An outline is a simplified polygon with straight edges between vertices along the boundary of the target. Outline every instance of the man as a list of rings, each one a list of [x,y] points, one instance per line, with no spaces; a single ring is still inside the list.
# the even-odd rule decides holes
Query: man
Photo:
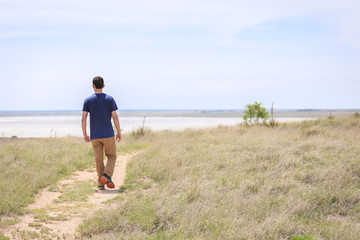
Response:
[[[114,170],[116,158],[116,147],[114,130],[111,123],[111,117],[112,117],[117,131],[116,138],[117,143],[121,140],[121,131],[118,117],[116,111],[118,109],[115,100],[109,95],[103,93],[103,88],[105,87],[103,77],[98,76],[93,79],[93,84],[94,94],[86,98],[83,105],[82,118],[81,122],[83,135],[86,142],[92,142],[94,153],[98,178],[98,190],[105,190],[105,185],[109,188],[115,188],[115,184],[111,180]],[[86,128],[86,121],[88,113],[90,113],[90,137],[88,136]],[[104,164],[104,150],[107,157],[106,167]]]

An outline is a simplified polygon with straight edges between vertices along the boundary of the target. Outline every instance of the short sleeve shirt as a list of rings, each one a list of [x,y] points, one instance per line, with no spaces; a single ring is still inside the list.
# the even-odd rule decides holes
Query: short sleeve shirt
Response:
[[[115,100],[111,96],[104,93],[100,93],[98,94],[94,94],[86,98],[83,105],[83,110],[90,113],[90,140],[97,139],[108,138],[114,136],[114,132],[111,121],[112,112],[118,110]]]

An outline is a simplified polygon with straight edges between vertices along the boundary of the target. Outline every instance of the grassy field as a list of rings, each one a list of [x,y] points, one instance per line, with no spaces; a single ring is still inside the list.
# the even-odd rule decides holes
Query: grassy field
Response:
[[[360,232],[360,121],[359,115],[340,119],[336,118],[281,125],[275,128],[270,128],[263,126],[248,127],[242,126],[228,127],[220,126],[214,129],[173,132],[167,131],[149,134],[135,140],[136,144],[147,145],[146,149],[129,163],[124,189],[125,190],[116,201],[116,207],[96,213],[82,224],[79,229],[84,239],[272,239],[358,239]]]
[[[41,189],[47,186],[51,189],[60,188],[57,184],[59,180],[68,176],[77,170],[83,170],[88,168],[95,167],[92,146],[88,143],[84,143],[83,139],[77,138],[68,137],[64,138],[50,138],[36,139],[0,138],[0,210],[0,239],[9,239],[2,235],[2,229],[9,225],[15,224],[19,221],[18,216],[28,211],[24,209],[28,204],[33,202],[36,195]],[[97,185],[94,180],[93,183],[80,182],[73,186],[61,187],[63,192],[56,201],[58,202],[77,201],[86,201],[87,195],[93,193],[93,185]],[[117,149],[119,153],[127,153],[143,149],[146,145],[130,141],[125,140]],[[42,215],[41,220],[46,221],[49,216]],[[25,235],[23,239],[28,239]],[[62,217],[66,219],[67,215]]]
[[[119,153],[140,152],[128,165],[125,185],[121,187],[122,192],[113,202],[115,206],[100,212],[96,212],[78,228],[83,239],[284,239],[300,240],[311,239],[358,239],[360,232],[360,115],[353,115],[352,117],[327,119],[297,123],[282,124],[274,128],[262,126],[247,127],[240,125],[232,127],[221,126],[211,129],[176,132],[167,131],[151,133],[138,137],[131,135],[125,135],[117,148]],[[91,145],[78,138],[53,138],[51,139],[20,139],[8,142],[0,142],[0,239],[2,238],[1,227],[13,223],[1,220],[1,216],[22,214],[26,205],[33,201],[35,194],[45,186],[54,184],[76,170],[93,167],[93,155]],[[63,202],[72,196],[64,195]]]
[[[0,143],[0,160],[1,164],[0,173],[0,215],[13,215],[22,214],[25,206],[32,202],[35,195],[40,189],[55,182],[77,170],[87,168],[93,164],[93,156],[91,146],[83,144],[82,139],[72,138],[55,138],[51,139],[14,139],[9,142],[4,141]]]

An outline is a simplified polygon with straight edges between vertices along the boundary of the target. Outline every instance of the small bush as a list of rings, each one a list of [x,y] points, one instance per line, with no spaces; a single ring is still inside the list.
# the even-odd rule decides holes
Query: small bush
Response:
[[[243,115],[244,122],[248,125],[250,125],[259,124],[261,119],[264,121],[265,121],[269,118],[269,114],[264,107],[261,107],[262,103],[258,103],[256,100],[254,104],[248,104],[245,106],[244,117]]]

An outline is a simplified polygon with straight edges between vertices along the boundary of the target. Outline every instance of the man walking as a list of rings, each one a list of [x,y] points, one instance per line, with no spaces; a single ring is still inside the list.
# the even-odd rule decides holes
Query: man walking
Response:
[[[94,94],[86,98],[83,105],[82,116],[82,130],[85,142],[92,142],[94,153],[98,178],[98,190],[105,190],[105,185],[109,188],[115,188],[115,184],[111,180],[114,170],[116,158],[116,147],[114,130],[111,123],[111,117],[112,117],[117,131],[116,138],[118,142],[121,140],[121,131],[118,117],[116,111],[118,109],[115,100],[109,95],[103,93],[103,88],[105,87],[103,78],[99,76],[93,78],[93,84]],[[88,113],[90,113],[90,137],[88,136],[86,128],[86,121]],[[106,167],[104,164],[104,150],[107,157]]]

